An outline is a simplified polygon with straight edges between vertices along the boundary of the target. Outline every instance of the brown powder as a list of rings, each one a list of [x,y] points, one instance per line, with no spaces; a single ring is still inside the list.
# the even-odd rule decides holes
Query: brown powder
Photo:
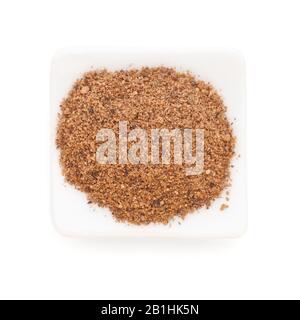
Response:
[[[220,208],[220,211],[223,211],[229,207],[227,204],[222,204]]]
[[[86,193],[88,202],[104,207],[108,207],[117,220],[137,224],[147,224],[152,222],[167,223],[175,216],[183,217],[201,207],[209,207],[228,185],[230,176],[230,162],[234,154],[235,140],[230,123],[226,116],[226,109],[221,98],[211,85],[197,79],[189,73],[180,73],[170,68],[158,67],[110,72],[104,70],[89,72],[75,83],[67,98],[62,102],[57,129],[56,145],[60,152],[60,162],[63,174],[67,182]],[[96,135],[101,128],[112,128],[118,135],[119,121],[127,121],[129,130],[139,127],[149,131],[154,128],[166,128],[170,130],[176,128],[203,128],[205,135],[204,158],[204,171],[201,175],[187,176],[185,172],[185,166],[172,163],[168,165],[158,164],[137,165],[129,164],[98,164],[95,157],[97,148]]]

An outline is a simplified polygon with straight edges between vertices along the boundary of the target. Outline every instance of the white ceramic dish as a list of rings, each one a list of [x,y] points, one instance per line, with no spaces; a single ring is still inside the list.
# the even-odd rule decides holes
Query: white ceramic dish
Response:
[[[64,235],[94,237],[164,237],[187,238],[211,238],[234,237],[242,235],[246,229],[247,218],[245,162],[246,157],[245,147],[245,64],[241,54],[230,50],[141,50],[78,49],[68,49],[58,52],[53,59],[51,73],[51,171],[52,181],[51,190],[52,194],[51,201],[53,220],[58,231]],[[60,103],[67,94],[75,80],[79,78],[86,71],[102,68],[113,70],[135,67],[160,65],[174,67],[180,70],[188,70],[203,80],[211,83],[219,92],[228,108],[228,116],[234,123],[234,131],[237,138],[237,144],[236,153],[242,155],[234,159],[232,173],[232,186],[230,190],[229,208],[221,212],[220,207],[224,200],[225,195],[221,198],[216,200],[209,209],[202,209],[195,213],[189,215],[179,224],[177,219],[166,226],[160,225],[136,226],[115,222],[108,209],[96,208],[87,204],[86,196],[64,182],[60,169],[58,159],[58,152],[55,147],[55,133],[57,117]]]

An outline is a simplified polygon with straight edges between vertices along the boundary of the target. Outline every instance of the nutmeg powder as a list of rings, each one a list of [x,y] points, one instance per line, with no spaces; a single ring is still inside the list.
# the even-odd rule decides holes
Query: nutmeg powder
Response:
[[[66,181],[87,195],[87,202],[109,208],[116,220],[136,224],[162,223],[166,224],[176,216],[183,217],[202,207],[209,207],[213,201],[221,195],[223,190],[229,185],[231,160],[234,155],[235,139],[222,99],[212,86],[198,79],[190,73],[179,72],[174,69],[162,67],[152,68],[145,67],[140,69],[124,70],[112,72],[105,70],[88,72],[75,83],[65,100],[61,103],[57,129],[56,144],[60,152],[60,165]],[[202,174],[189,176],[185,175],[185,165],[171,164],[167,165],[159,164],[98,164],[95,157],[97,149],[96,134],[102,128],[112,128],[117,134],[119,121],[127,121],[130,130],[139,127],[149,131],[154,128],[200,128],[204,130],[205,141],[204,146],[204,170]]]

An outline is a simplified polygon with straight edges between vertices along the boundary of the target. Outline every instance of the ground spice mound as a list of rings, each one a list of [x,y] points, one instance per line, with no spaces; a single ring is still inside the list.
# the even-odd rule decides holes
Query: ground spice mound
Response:
[[[226,109],[221,98],[211,85],[199,80],[189,73],[178,72],[173,69],[164,67],[146,68],[111,72],[104,70],[88,72],[74,84],[67,98],[61,103],[57,129],[56,143],[60,153],[60,163],[65,180],[87,195],[87,201],[110,209],[116,220],[136,224],[167,223],[176,216],[183,217],[201,207],[209,207],[228,185],[230,178],[230,163],[234,153],[235,140],[231,126],[226,116]],[[99,164],[96,160],[96,152],[99,144],[96,140],[97,132],[103,128],[112,128],[118,136],[119,121],[128,121],[128,131],[138,127],[149,131],[153,128],[166,128],[170,130],[177,128],[204,128],[204,172],[199,175],[187,176],[185,172],[185,166],[172,163],[168,165],[158,164],[137,165],[131,164]]]

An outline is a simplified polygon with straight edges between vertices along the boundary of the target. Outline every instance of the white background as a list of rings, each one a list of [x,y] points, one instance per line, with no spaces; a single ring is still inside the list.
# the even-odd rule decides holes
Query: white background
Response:
[[[300,82],[299,1],[212,1],[160,1],[98,1],[32,1],[11,1],[0,3],[0,155],[0,298],[84,298],[100,299],[121,298],[251,299],[300,298],[300,199],[299,148]],[[78,45],[101,46],[129,46],[232,47],[244,52],[247,64],[248,146],[248,173],[249,229],[244,237],[234,240],[192,242],[152,241],[82,240],[65,238],[57,234],[51,223],[49,208],[49,74],[51,57],[58,48]]]

